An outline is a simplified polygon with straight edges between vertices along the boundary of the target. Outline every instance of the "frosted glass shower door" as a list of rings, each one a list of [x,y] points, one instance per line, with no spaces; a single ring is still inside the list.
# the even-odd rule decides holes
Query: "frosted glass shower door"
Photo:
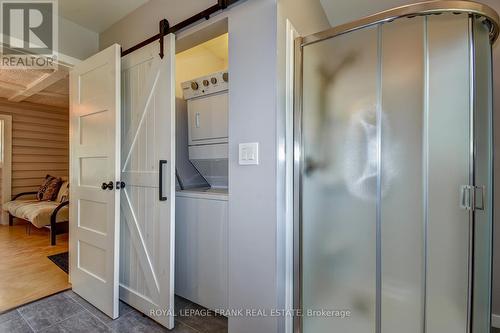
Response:
[[[439,15],[418,16],[385,22],[301,45],[301,89],[299,130],[300,146],[299,193],[300,305],[304,313],[299,322],[302,333],[332,332],[337,333],[463,333],[488,333],[490,323],[491,231],[492,136],[491,123],[491,50],[487,26],[479,19],[464,13],[443,13]],[[474,186],[477,201],[463,205],[461,194]],[[315,310],[341,311],[330,316]]]
[[[426,265],[422,268],[426,270],[425,296],[425,325],[427,333],[466,333],[468,324],[469,254],[469,242],[470,212],[460,207],[460,188],[470,183],[470,148],[471,144],[470,129],[470,77],[469,20],[468,15],[443,14],[439,16],[426,16],[426,54],[427,70],[424,74],[426,78],[426,125],[425,129],[428,139],[424,147],[427,156],[425,181],[426,191],[425,223],[426,233]]]
[[[308,46],[304,50],[303,69],[303,135],[304,159],[303,182],[302,248],[303,252],[302,299],[304,309],[318,310],[322,309],[351,311],[350,318],[340,318],[321,316],[308,316],[303,319],[303,332],[375,332],[376,290],[375,282],[376,272],[376,208],[377,186],[377,84],[378,62],[377,28],[370,28]]]
[[[492,199],[492,161],[493,157],[492,148],[492,123],[492,59],[488,28],[480,19],[475,19],[473,23],[473,30],[475,46],[475,65],[474,69],[475,83],[474,109],[475,113],[474,122],[475,146],[475,175],[476,195],[480,197],[475,205],[479,208],[474,211],[474,263],[473,308],[472,319],[473,333],[490,333],[491,321],[491,295],[492,259],[492,222],[493,218]]]
[[[381,122],[381,178],[380,209],[381,231],[381,333],[400,333],[403,326],[405,333],[422,333],[423,299],[422,295],[425,278],[424,268],[424,251],[425,191],[424,182],[426,155],[423,148],[427,138],[424,130],[425,122],[424,76],[425,60],[424,30],[426,18],[420,17],[409,20],[401,20],[381,26]]]

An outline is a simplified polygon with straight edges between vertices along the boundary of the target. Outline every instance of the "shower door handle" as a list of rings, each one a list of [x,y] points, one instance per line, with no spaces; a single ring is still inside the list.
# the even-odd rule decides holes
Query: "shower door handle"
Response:
[[[462,185],[461,188],[460,203],[460,207],[466,210],[484,210],[485,208],[486,186],[480,186]],[[477,191],[479,190],[479,196]],[[478,206],[478,200],[480,203]],[[478,199],[480,196],[480,201]]]
[[[168,199],[165,195],[164,197],[163,188],[163,184],[164,182],[163,177],[163,173],[164,165],[168,164],[166,160],[160,160],[159,163],[159,201],[165,201]]]
[[[474,189],[474,210],[485,210],[485,204],[486,190],[486,186],[482,185],[483,186],[475,186]],[[477,204],[478,199],[479,195],[476,194],[476,190],[479,190],[480,196],[481,198],[479,207]]]
[[[472,202],[474,202],[474,200],[470,197],[474,195],[474,191],[472,191],[472,186],[468,185],[462,185],[460,191],[460,207],[463,209],[467,210],[471,210],[472,208]]]

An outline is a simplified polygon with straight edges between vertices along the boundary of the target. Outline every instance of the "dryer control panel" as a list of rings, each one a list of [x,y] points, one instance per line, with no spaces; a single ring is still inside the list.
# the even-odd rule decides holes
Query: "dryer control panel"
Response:
[[[214,73],[206,76],[195,79],[190,81],[184,82],[181,85],[183,92],[184,99],[187,100],[195,98],[228,90],[228,86],[229,76],[227,70],[222,72]]]

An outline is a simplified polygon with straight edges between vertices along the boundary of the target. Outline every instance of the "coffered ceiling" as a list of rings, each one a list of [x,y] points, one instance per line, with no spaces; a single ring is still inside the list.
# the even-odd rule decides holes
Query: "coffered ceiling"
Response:
[[[4,69],[0,70],[0,98],[4,98],[14,102],[19,102],[23,101],[48,105],[52,106],[69,108],[69,91],[68,72],[66,68],[62,68],[57,70],[47,69]]]

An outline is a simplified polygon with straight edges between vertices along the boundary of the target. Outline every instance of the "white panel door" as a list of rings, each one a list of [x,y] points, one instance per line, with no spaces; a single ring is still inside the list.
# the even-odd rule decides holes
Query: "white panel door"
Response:
[[[174,327],[173,311],[174,301],[174,241],[175,177],[175,69],[174,65],[175,49],[175,38],[172,34],[165,37],[164,50],[165,55],[162,60],[159,56],[159,44],[154,43],[122,58],[122,178],[127,184],[121,195],[120,298],[146,315],[151,316],[151,310],[163,310],[163,314],[156,313],[151,318],[170,329]]]
[[[113,319],[118,316],[119,215],[119,192],[115,188],[115,182],[119,180],[120,172],[120,46],[116,44],[78,64],[70,73],[70,92],[71,100],[70,123],[70,198],[70,273],[73,290]]]

